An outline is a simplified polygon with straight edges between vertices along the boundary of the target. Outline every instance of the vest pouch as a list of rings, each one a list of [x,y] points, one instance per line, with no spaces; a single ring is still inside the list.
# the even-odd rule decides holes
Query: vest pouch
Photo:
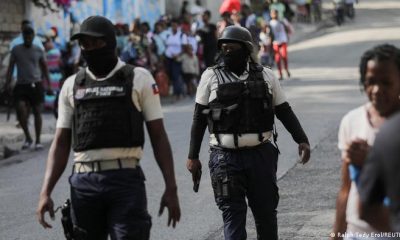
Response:
[[[231,82],[233,83],[228,83],[220,84],[216,92],[217,96],[218,99],[222,101],[231,100],[238,98],[242,93],[244,90],[244,83],[242,82]]]
[[[238,124],[238,120],[240,119],[239,115],[240,113],[238,110],[238,104],[234,104],[229,106],[225,106],[220,104],[210,104],[210,111],[208,117],[208,121],[209,129],[211,133],[231,133],[234,129],[237,124]]]
[[[250,96],[251,98],[255,98],[259,99],[261,98],[265,98],[267,94],[267,87],[265,82],[263,81],[248,81],[247,84],[248,90],[249,88]]]

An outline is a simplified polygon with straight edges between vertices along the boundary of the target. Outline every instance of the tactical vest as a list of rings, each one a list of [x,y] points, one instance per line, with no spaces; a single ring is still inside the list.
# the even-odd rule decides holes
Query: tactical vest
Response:
[[[78,72],[73,89],[74,99],[73,138],[74,139],[73,146],[74,151],[77,152],[94,149],[107,148],[126,148],[143,146],[144,142],[143,117],[132,101],[132,97],[133,79],[134,75],[133,71],[134,67],[130,65],[125,65],[111,77],[103,81],[98,81],[91,79],[84,69]]]
[[[223,65],[218,65],[213,68],[218,80],[218,87],[216,91],[216,98],[209,103],[208,123],[209,131],[214,134],[219,142],[218,134],[234,134],[235,147],[238,147],[238,135],[249,133],[258,133],[260,142],[264,141],[261,133],[273,130],[274,122],[274,112],[272,102],[272,96],[268,85],[265,81],[263,75],[263,67],[255,63],[250,63],[249,73],[249,77],[243,81],[235,79],[230,72],[225,70]]]

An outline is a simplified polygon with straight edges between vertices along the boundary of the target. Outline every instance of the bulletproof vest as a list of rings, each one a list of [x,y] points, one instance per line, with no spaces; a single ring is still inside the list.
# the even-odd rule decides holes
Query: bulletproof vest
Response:
[[[134,67],[130,65],[125,65],[112,76],[103,81],[98,81],[91,79],[84,69],[78,72],[73,89],[74,99],[73,138],[74,139],[73,146],[74,151],[77,152],[94,149],[107,148],[119,148],[142,147],[144,143],[143,116],[132,102],[132,97],[133,79],[134,75],[133,71]]]
[[[263,74],[263,67],[255,63],[250,63],[249,74],[248,78],[244,81],[235,79],[229,71],[224,69],[224,65],[218,65],[213,68],[218,80],[218,87],[216,91],[216,98],[209,103],[208,121],[208,125],[210,133],[214,133],[219,142],[218,134],[224,133],[229,134],[234,134],[235,145],[237,146],[238,136],[242,134],[251,133],[258,133],[260,142],[263,142],[262,133],[273,130],[274,118],[274,114],[272,102],[272,96],[268,85],[264,79]]]

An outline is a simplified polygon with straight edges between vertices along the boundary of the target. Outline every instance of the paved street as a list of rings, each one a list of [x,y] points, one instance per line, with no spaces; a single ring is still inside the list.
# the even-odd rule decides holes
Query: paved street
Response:
[[[305,166],[297,165],[297,146],[282,126],[278,124],[279,137],[278,142],[281,152],[278,171],[280,192],[280,203],[278,211],[280,239],[327,239],[333,222],[335,198],[339,183],[340,155],[337,149],[337,131],[341,117],[349,110],[365,101],[365,95],[361,93],[358,83],[358,68],[359,58],[365,50],[379,43],[387,42],[400,46],[400,1],[372,0],[362,0],[356,7],[356,19],[352,22],[347,21],[344,26],[321,30],[318,36],[289,46],[290,67],[293,78],[282,82],[283,89],[310,139],[312,150],[311,162]],[[172,104],[164,106],[165,123],[173,150],[178,187],[182,213],[182,218],[176,229],[166,228],[167,218],[166,213],[161,217],[157,216],[160,198],[164,188],[161,173],[154,159],[148,138],[145,147],[145,154],[141,162],[147,181],[148,206],[153,222],[151,235],[153,240],[222,240],[222,218],[214,202],[207,165],[208,152],[206,136],[200,156],[203,164],[203,176],[199,192],[193,194],[191,177],[185,168],[194,100],[186,99],[176,104]],[[40,152],[26,152],[6,160],[0,161],[0,239],[9,240],[22,240],[63,239],[59,212],[52,230],[43,230],[36,221],[34,214],[43,177],[48,148]],[[69,189],[68,185],[69,167],[56,187],[52,197],[56,204],[60,204],[68,197]],[[249,216],[248,221],[248,239],[256,239],[253,219]]]

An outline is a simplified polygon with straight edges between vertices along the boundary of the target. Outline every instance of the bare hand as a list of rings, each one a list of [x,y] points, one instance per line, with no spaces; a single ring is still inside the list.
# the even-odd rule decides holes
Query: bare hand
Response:
[[[344,158],[347,162],[355,165],[360,167],[363,165],[370,148],[366,140],[361,139],[357,138],[349,143],[346,148],[345,150],[345,154]]]
[[[159,216],[163,215],[164,208],[167,207],[168,211],[168,221],[167,226],[171,226],[170,225],[172,221],[172,227],[175,228],[177,222],[179,222],[181,214],[180,209],[179,202],[176,190],[166,190],[163,195],[161,200],[159,212]]]
[[[199,159],[188,159],[186,163],[186,167],[192,174],[192,180],[194,184],[197,181],[198,177],[197,175],[201,169],[201,163]]]
[[[52,199],[48,196],[41,196],[39,201],[37,210],[36,212],[37,218],[40,224],[45,228],[52,228],[52,226],[46,222],[45,217],[45,213],[48,212],[52,220],[54,220],[54,204]]]
[[[310,147],[308,143],[300,143],[298,146],[298,152],[300,157],[300,161],[298,161],[304,165],[309,161],[310,157]]]
[[[192,173],[192,178],[193,182],[195,182],[197,178],[196,174],[199,172],[197,171],[202,169],[202,165],[200,161],[201,160],[195,159],[188,159],[186,165],[187,169]]]

